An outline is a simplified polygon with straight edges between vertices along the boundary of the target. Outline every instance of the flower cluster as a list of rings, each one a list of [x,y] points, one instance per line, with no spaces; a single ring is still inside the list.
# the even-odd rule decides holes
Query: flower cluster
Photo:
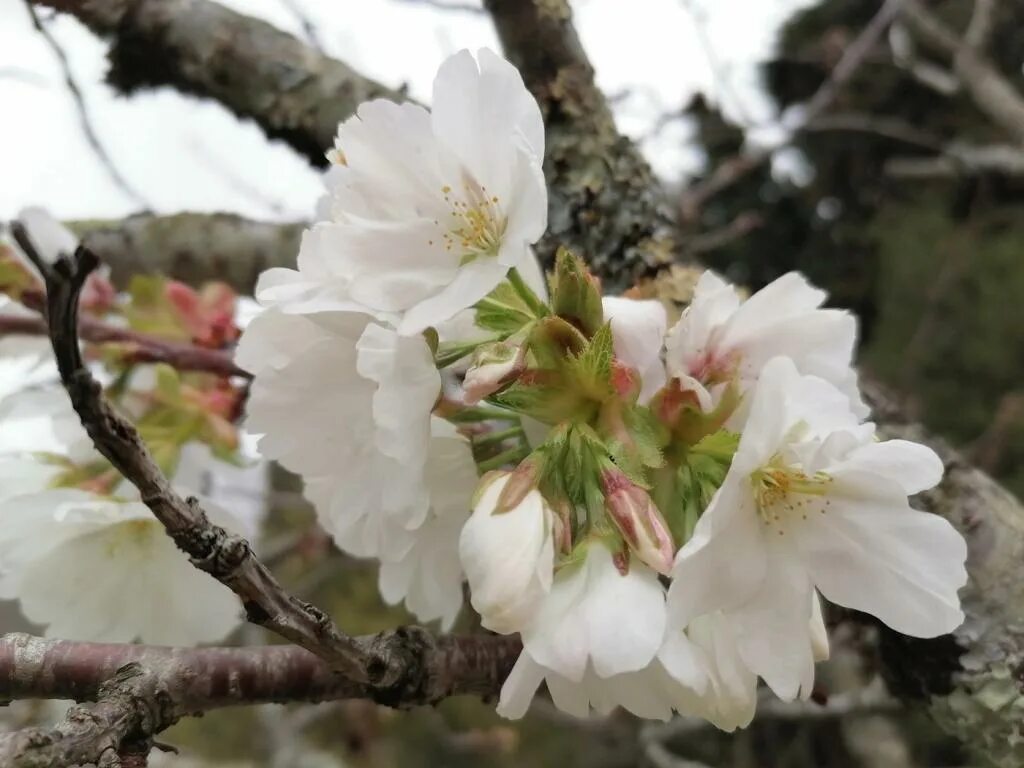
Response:
[[[304,235],[296,269],[265,272],[256,293],[265,310],[243,332],[237,362],[254,374],[246,416],[264,454],[302,476],[323,525],[346,552],[379,559],[382,596],[448,629],[460,611],[464,580],[484,628],[522,637],[523,651],[500,695],[499,712],[521,717],[542,682],[559,708],[580,715],[621,706],[643,717],[667,718],[675,711],[702,716],[727,730],[747,724],[753,716],[758,677],[785,700],[811,694],[815,662],[828,655],[820,598],[874,615],[900,632],[925,638],[949,632],[963,620],[956,591],[966,582],[964,540],[945,520],[912,509],[907,498],[938,483],[944,469],[932,450],[903,440],[878,441],[852,367],[857,325],[849,313],[823,307],[826,295],[797,274],[787,274],[748,298],[710,271],[702,277],[686,310],[673,326],[660,302],[605,297],[580,258],[561,250],[546,286],[529,248],[546,230],[542,117],[515,69],[486,49],[475,57],[464,51],[445,61],[435,81],[432,110],[375,100],[340,127],[318,222]]]

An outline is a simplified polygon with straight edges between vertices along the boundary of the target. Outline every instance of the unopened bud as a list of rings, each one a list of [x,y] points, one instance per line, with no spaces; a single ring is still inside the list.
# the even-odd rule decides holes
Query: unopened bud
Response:
[[[605,497],[605,508],[632,552],[641,560],[657,572],[666,575],[671,571],[675,552],[674,543],[666,521],[646,490],[635,484],[620,470],[612,468],[602,471],[601,482]]]
[[[600,282],[588,269],[581,259],[562,247],[557,253],[554,272],[551,283],[552,307],[555,314],[569,321],[587,336],[592,336],[604,323]]]
[[[539,472],[536,460],[526,459],[519,464],[508,476],[508,480],[505,484],[498,498],[493,514],[503,514],[517,507],[531,491],[536,490]]]
[[[526,368],[526,346],[512,344],[507,342],[496,342],[479,347],[474,355],[473,364],[467,372],[463,382],[464,392],[464,402],[468,405],[474,405],[484,398],[499,391],[514,382]]]
[[[556,551],[568,555],[572,550],[572,509],[568,502],[564,499],[552,504],[554,514],[553,521],[553,532]]]

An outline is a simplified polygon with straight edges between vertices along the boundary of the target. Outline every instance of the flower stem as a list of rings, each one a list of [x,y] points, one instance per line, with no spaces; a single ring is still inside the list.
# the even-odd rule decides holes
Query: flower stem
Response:
[[[536,318],[541,318],[549,315],[549,310],[547,306],[527,284],[519,272],[517,268],[513,267],[509,270],[508,277],[509,281],[516,293],[525,303]]]
[[[485,344],[501,341],[505,336],[499,334],[485,338],[467,342],[457,342],[441,345],[434,357],[436,368],[442,369],[473,353],[477,348]]]
[[[517,437],[521,437],[524,433],[522,426],[515,426],[507,429],[491,432],[473,440],[474,447],[483,447],[491,445],[499,444],[506,440]]]
[[[478,469],[481,473],[501,468],[510,464],[517,463],[527,456],[530,452],[528,448],[522,447],[517,447],[498,454],[488,459],[477,462]]]

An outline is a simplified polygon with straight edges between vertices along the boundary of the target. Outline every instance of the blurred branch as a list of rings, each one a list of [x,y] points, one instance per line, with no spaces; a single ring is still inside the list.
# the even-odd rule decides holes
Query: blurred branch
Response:
[[[989,472],[994,472],[1001,463],[1005,449],[1015,431],[1024,427],[1024,390],[1006,392],[1000,400],[991,421],[984,431],[972,444],[969,451],[972,460],[981,468]]]
[[[687,240],[685,246],[688,252],[694,254],[704,254],[726,246],[744,237],[751,232],[763,226],[764,221],[761,215],[752,211],[747,211],[739,214],[727,224],[720,228],[700,233]]]
[[[79,321],[81,339],[94,343],[114,343],[120,345],[120,356],[128,362],[143,363],[165,363],[181,371],[200,371],[222,376],[240,376],[249,378],[250,374],[234,365],[231,352],[164,340],[126,328],[112,325],[92,317],[82,316]],[[11,335],[48,335],[49,331],[45,318],[26,315],[14,315],[0,312],[0,337]]]
[[[956,142],[952,142],[942,148],[942,155],[935,157],[895,157],[886,161],[884,171],[889,176],[907,179],[942,178],[990,173],[1008,176],[1024,176],[1024,148],[1004,144],[977,146]]]
[[[226,282],[241,293],[251,295],[260,271],[275,267],[294,267],[304,222],[278,224],[256,221],[232,214],[183,213],[167,216],[140,214],[122,220],[69,222],[69,226],[81,237],[83,244],[111,268],[111,276],[116,285],[125,286],[132,275],[140,273],[160,273],[193,285],[216,279]]]
[[[100,139],[94,127],[82,93],[76,82],[66,55],[61,46],[39,18],[31,0],[25,0],[25,5],[34,28],[50,48],[58,62],[66,85],[75,107],[83,135],[99,162],[115,185],[134,203],[144,208],[150,207],[147,201],[127,180],[118,169]]]
[[[718,55],[707,28],[707,15],[703,8],[698,4],[698,0],[681,0],[681,4],[690,17],[702,52],[712,74],[717,93],[720,107],[726,96],[745,127],[754,124],[753,118],[746,109],[743,100],[732,85],[732,81],[726,68]]]
[[[29,0],[33,5],[50,7],[72,14],[97,34],[111,38],[109,83],[121,93],[131,93],[141,89],[169,85],[182,92],[216,100],[240,117],[253,119],[270,138],[281,138],[319,167],[325,164],[324,151],[332,145],[338,123],[352,114],[360,102],[379,97],[400,100],[402,94],[365,77],[342,62],[327,57],[293,37],[260,20],[235,12],[208,0]]]
[[[964,37],[965,44],[974,49],[983,49],[988,42],[995,25],[997,0],[974,0],[974,10]]]
[[[945,143],[942,137],[919,128],[901,119],[866,113],[833,113],[823,115],[806,125],[804,129],[807,133],[833,131],[846,131],[871,134],[936,151],[943,151]]]
[[[812,125],[834,101],[843,86],[851,79],[897,15],[904,0],[886,0],[882,7],[847,47],[827,78],[813,95],[801,108],[796,120],[785,126],[792,137]],[[768,146],[731,157],[719,164],[707,178],[690,186],[683,194],[680,206],[682,218],[686,220],[694,220],[703,206],[707,201],[735,183],[770,159],[777,146]]]
[[[902,16],[910,29],[924,41],[951,58],[954,72],[977,107],[1017,142],[1024,143],[1024,97],[1002,73],[975,47],[973,40],[987,36],[985,16],[994,14],[994,3],[981,2],[976,4],[974,18],[964,38],[960,38],[951,30],[919,0],[903,0]],[[978,22],[979,12],[982,16],[982,22]]]

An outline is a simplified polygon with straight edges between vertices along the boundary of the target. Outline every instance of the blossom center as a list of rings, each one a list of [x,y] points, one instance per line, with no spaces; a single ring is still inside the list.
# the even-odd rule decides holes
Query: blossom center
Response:
[[[497,256],[507,224],[507,218],[503,213],[499,197],[488,193],[486,187],[466,178],[463,182],[463,193],[461,197],[455,194],[451,186],[445,185],[440,189],[450,210],[446,222],[434,222],[443,229],[441,241],[446,251],[460,254],[460,267],[484,256],[491,257]]]
[[[768,464],[754,471],[750,477],[754,497],[758,512],[763,521],[769,525],[781,523],[783,519],[798,514],[805,520],[812,511],[823,514],[831,503],[826,496],[834,478],[823,472],[807,473],[800,469],[784,463],[775,456]]]

